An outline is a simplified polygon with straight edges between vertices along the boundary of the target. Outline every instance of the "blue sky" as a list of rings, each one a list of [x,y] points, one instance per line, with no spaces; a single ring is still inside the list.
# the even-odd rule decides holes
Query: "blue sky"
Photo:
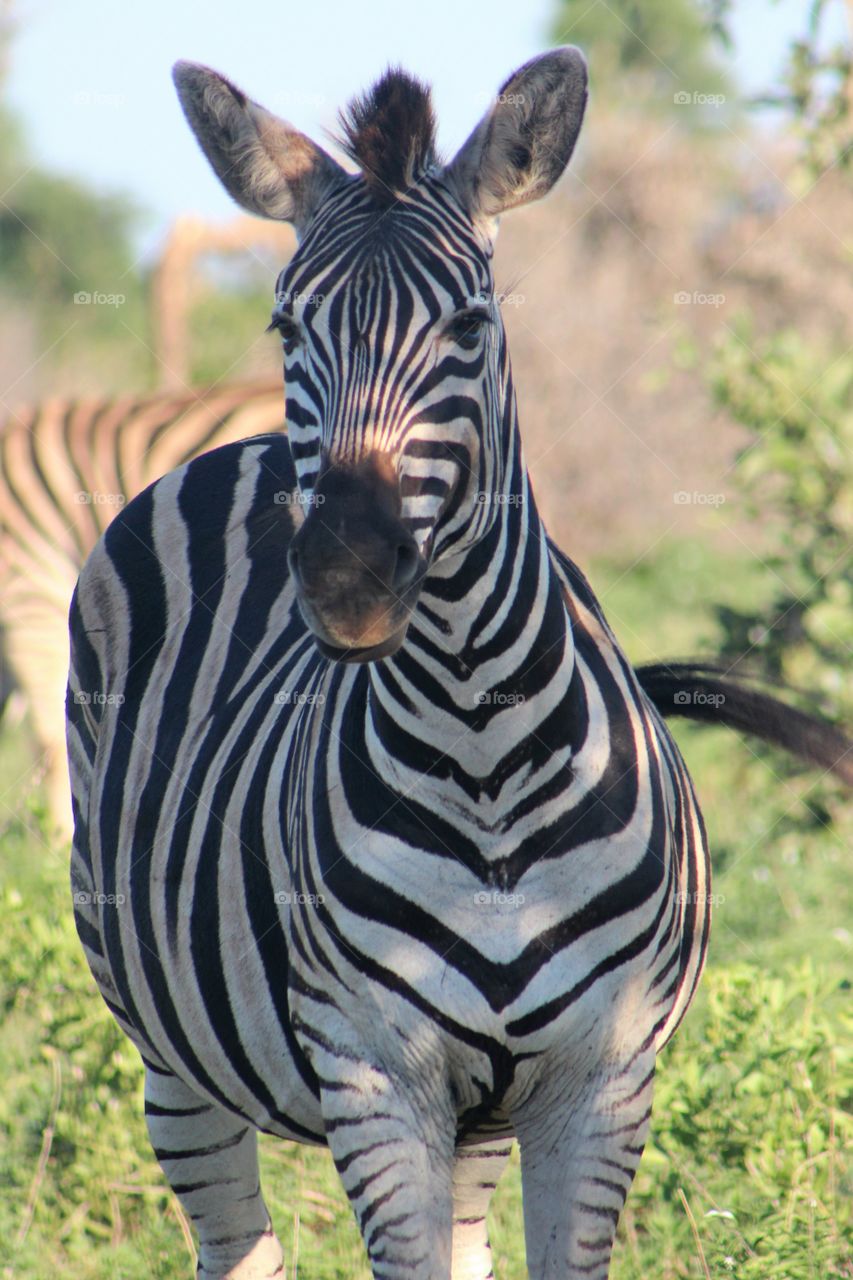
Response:
[[[433,84],[443,151],[452,152],[468,133],[505,75],[546,45],[553,0],[437,0],[416,4],[392,0],[151,0],[136,6],[116,0],[20,0],[8,87],[9,100],[23,118],[36,159],[53,168],[80,175],[102,190],[124,189],[151,211],[140,242],[154,244],[170,219],[184,210],[226,219],[234,210],[195,148],[179,110],[170,79],[171,63],[182,56],[223,70],[255,98],[321,140],[323,128],[333,128],[337,109],[391,62],[399,62]],[[737,74],[748,90],[774,80],[791,34],[803,30],[809,0],[733,0]],[[844,28],[843,0],[836,0],[836,33]]]

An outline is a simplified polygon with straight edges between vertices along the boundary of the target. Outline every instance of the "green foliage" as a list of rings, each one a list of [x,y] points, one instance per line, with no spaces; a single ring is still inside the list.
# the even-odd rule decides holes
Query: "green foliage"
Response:
[[[140,221],[140,211],[124,196],[96,192],[77,179],[48,171],[31,161],[25,133],[10,112],[0,108],[0,172],[4,193],[0,214],[0,308],[14,314],[25,313],[34,324],[34,348],[30,356],[46,379],[69,377],[78,385],[119,390],[150,385],[153,371],[146,314],[148,281],[137,266],[132,237]]]
[[[625,1244],[616,1274],[622,1280],[639,1280],[651,1274],[702,1275],[693,1257],[698,1249],[681,1194],[693,1213],[703,1254],[712,1275],[732,1275],[741,1280],[808,1280],[848,1274],[851,1172],[843,1154],[853,1135],[853,1056],[849,1048],[850,1015],[844,1011],[845,992],[821,979],[811,962],[791,962],[772,976],[753,963],[709,973],[700,1005],[660,1061],[652,1134],[631,1197],[623,1231]]]
[[[191,336],[191,375],[193,386],[208,386],[242,377],[242,366],[263,352],[274,347],[274,336],[265,334],[272,306],[270,283],[274,276],[271,270],[265,286],[251,279],[245,287],[224,290],[220,287],[200,287],[192,307],[189,324]]]
[[[615,0],[606,4],[590,4],[582,0],[560,0],[551,33],[556,43],[576,43],[589,57],[592,86],[603,86],[609,96],[636,96],[639,82],[645,82],[650,97],[646,105],[654,108],[654,94],[662,111],[673,110],[675,93],[717,94],[726,90],[726,78],[714,52],[714,33],[705,6],[695,0]],[[684,123],[695,125],[702,116],[679,113]]]
[[[150,1228],[143,1252],[149,1275],[168,1277],[182,1245],[180,1228],[173,1211],[164,1219],[171,1200],[146,1140],[142,1109],[141,1064],[135,1051],[93,998],[93,988],[67,906],[68,893],[55,865],[23,893],[7,884],[3,896],[4,940],[0,955],[0,1026],[4,1087],[0,1100],[0,1180],[6,1189],[0,1214],[0,1258],[22,1276],[51,1274],[58,1270],[83,1277],[126,1273],[121,1258],[133,1265],[133,1248],[120,1246],[144,1223]],[[7,857],[26,849],[26,834],[14,830],[6,833],[4,844]],[[35,1182],[47,1132],[51,1137],[43,1179]],[[28,1203],[34,1204],[35,1218],[22,1240]],[[93,1249],[109,1250],[99,1263],[91,1257]],[[145,1273],[139,1263],[131,1275]]]
[[[0,309],[30,317],[34,331],[31,358],[44,382],[88,391],[119,392],[149,389],[159,381],[150,316],[150,278],[138,264],[133,242],[142,214],[125,196],[97,192],[74,178],[49,172],[30,162],[25,135],[14,117],[0,107],[0,181],[6,194],[0,207]],[[229,275],[227,260],[205,264],[188,321],[191,353],[190,384],[207,385],[252,374],[263,362],[254,358],[263,336],[270,315],[274,264],[243,264],[240,276]]]
[[[712,373],[715,396],[755,436],[739,457],[735,474],[743,496],[745,510],[771,532],[771,545],[763,560],[772,588],[771,600],[741,608],[721,607],[718,612],[725,651],[734,659],[746,654],[775,680],[822,693],[826,708],[853,721],[853,695],[847,675],[853,644],[853,563],[849,554],[853,529],[853,355],[847,351],[834,356],[809,344],[793,332],[781,332],[757,343],[745,323],[736,332],[728,332],[719,344]]]
[[[832,6],[831,0],[811,0],[805,32],[790,45],[787,63],[779,87],[758,97],[755,105],[768,105],[782,109],[792,117],[803,148],[802,159],[805,179],[809,184],[826,169],[837,164],[848,169],[853,163],[853,93],[850,88],[853,71],[853,54],[850,40],[827,46],[822,37],[822,22]]]
[[[785,61],[774,82],[748,102],[749,107],[775,108],[785,114],[801,144],[800,173],[793,180],[810,187],[815,179],[828,169],[837,165],[848,168],[853,164],[853,47],[850,39],[830,45],[825,40],[824,27],[827,14],[840,8],[836,0],[810,0],[802,33],[790,42]],[[731,21],[734,0],[705,0],[710,29],[722,48],[732,48]],[[780,0],[765,0],[767,22],[773,22],[773,9]],[[848,27],[853,23],[853,12],[847,4]]]
[[[121,292],[129,263],[129,237],[136,214],[127,201],[121,197],[96,195],[75,180],[34,169],[21,177],[8,197],[7,207],[0,208],[0,269],[6,290],[35,301],[46,310],[72,303],[76,292],[82,289]]]
[[[0,180],[6,186],[20,176],[21,170],[26,162],[25,158],[27,149],[23,127],[17,117],[0,102],[0,137],[2,141],[0,148]],[[2,28],[0,28],[0,50],[2,50]]]

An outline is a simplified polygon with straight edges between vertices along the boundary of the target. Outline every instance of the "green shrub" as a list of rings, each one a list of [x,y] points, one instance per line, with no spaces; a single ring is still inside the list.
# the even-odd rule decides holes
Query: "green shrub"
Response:
[[[745,656],[760,663],[771,678],[822,694],[825,710],[853,721],[853,688],[848,677],[850,656],[853,651],[853,559],[849,553],[853,536],[853,352],[835,353],[810,345],[794,332],[781,332],[764,341],[755,340],[746,321],[727,333],[719,345],[711,376],[716,399],[755,435],[740,455],[735,472],[746,512],[755,519],[760,539],[771,544],[761,558],[774,588],[769,603],[743,608],[720,607],[718,614],[725,651],[733,660]]]
[[[698,1004],[660,1060],[651,1136],[624,1220],[618,1280],[639,1280],[650,1275],[702,1276],[698,1260],[700,1247],[713,1277],[730,1275],[740,1280],[815,1280],[848,1274],[851,1194],[850,1141],[853,1136],[853,1072],[847,990],[823,979],[811,962],[790,962],[783,971],[769,974],[754,963],[708,972]],[[696,1223],[696,1239],[682,1195]]]

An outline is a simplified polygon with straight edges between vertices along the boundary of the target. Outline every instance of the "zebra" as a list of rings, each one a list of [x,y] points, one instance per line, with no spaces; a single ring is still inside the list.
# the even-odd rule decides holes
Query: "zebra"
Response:
[[[377,1280],[482,1280],[493,1275],[485,1211],[515,1137],[519,1140],[529,1275],[601,1280],[649,1126],[656,1053],[675,1031],[697,987],[708,941],[710,881],[706,836],[692,782],[661,713],[703,715],[760,732],[853,779],[846,738],[703,666],[631,668],[580,569],[547,538],[523,460],[508,351],[490,263],[499,215],[547,194],[567,166],[585,113],[586,61],[569,46],[535,57],[512,74],[451,162],[438,160],[429,89],[400,69],[390,69],[342,115],[342,144],[355,173],[209,68],[182,61],[173,72],[185,115],[221,183],[246,210],[293,224],[299,248],[277,281],[272,320],[285,354],[287,432],[216,448],[159,480],[120,512],[82,569],[71,610],[68,740],[75,826],[71,877],[79,935],[102,997],[145,1061],[145,1110],[152,1147],[199,1235],[199,1277],[281,1277],[284,1259],[260,1188],[256,1131],[330,1148]]]
[[[9,410],[0,427],[0,627],[4,688],[22,693],[36,742],[50,828],[69,841],[72,829],[65,745],[64,699],[68,665],[67,611],[82,565],[117,510],[155,479],[203,451],[244,437],[284,429],[284,403],[280,381],[258,381],[185,391],[113,398],[52,397],[37,405]]]

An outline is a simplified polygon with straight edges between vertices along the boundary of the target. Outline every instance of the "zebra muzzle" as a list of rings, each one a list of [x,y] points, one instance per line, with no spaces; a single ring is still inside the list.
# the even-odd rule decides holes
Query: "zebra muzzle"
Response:
[[[289,546],[288,561],[302,615],[324,656],[343,661],[371,661],[392,654],[403,642],[427,567],[414,539],[400,517],[401,499],[396,477],[388,467],[369,458],[359,464],[329,467],[319,479],[314,493],[323,499],[315,504]]]

